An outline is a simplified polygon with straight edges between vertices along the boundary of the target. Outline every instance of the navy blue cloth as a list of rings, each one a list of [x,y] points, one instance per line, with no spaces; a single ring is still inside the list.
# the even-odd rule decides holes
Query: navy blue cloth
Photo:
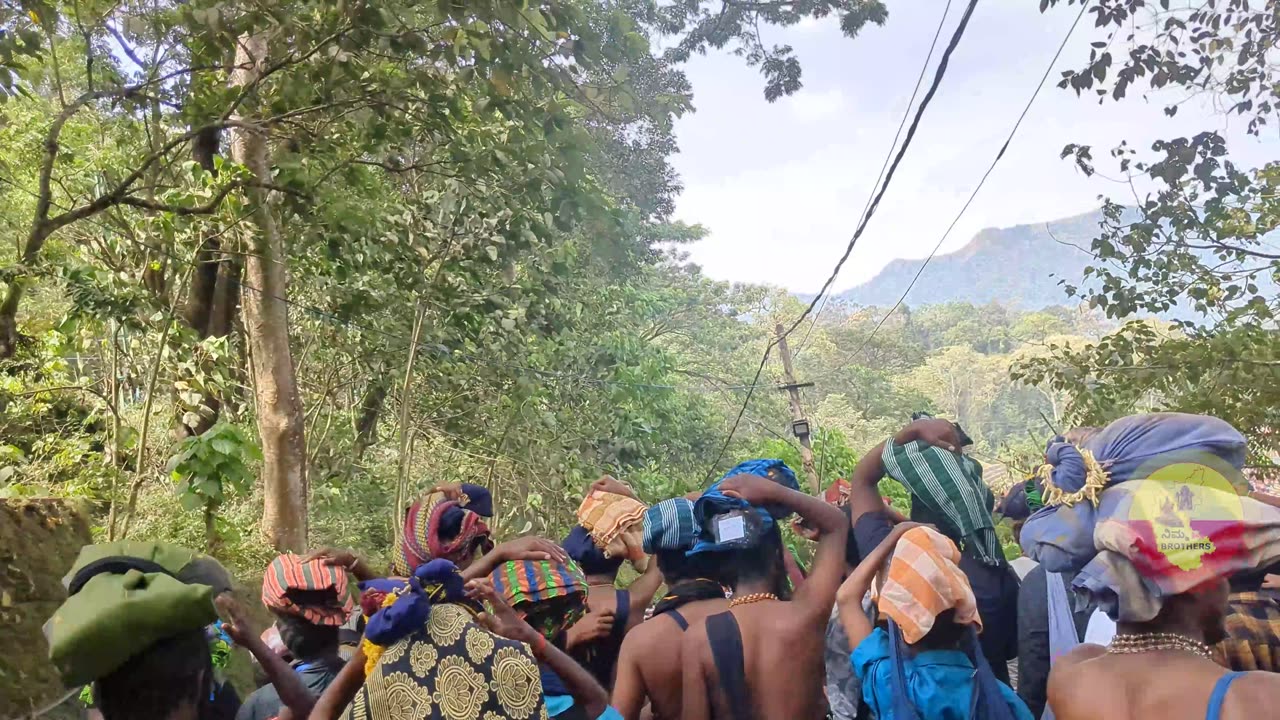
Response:
[[[624,561],[622,557],[612,558],[606,557],[603,551],[597,547],[589,532],[581,526],[575,526],[562,542],[562,546],[571,559],[575,561],[586,575],[611,575],[617,572]]]
[[[1027,495],[1026,482],[1014,484],[1002,499],[996,509],[999,514],[1008,519],[1015,521],[1028,519],[1032,512]]]
[[[761,536],[773,526],[774,520],[768,511],[761,507],[752,506],[743,499],[726,495],[719,491],[720,482],[716,482],[702,495],[694,505],[694,513],[699,529],[697,540],[687,554],[692,555],[704,552],[718,552],[740,548],[740,545],[729,545],[717,542],[711,527],[713,517],[735,510],[753,511],[760,519]]]
[[[380,609],[367,619],[364,636],[372,643],[386,647],[424,626],[430,614],[432,604],[436,602],[458,602],[466,599],[463,579],[455,564],[449,560],[434,559],[416,569],[413,576],[407,580],[391,579],[377,579],[359,583],[362,591],[372,589],[390,593],[398,591],[404,593],[391,605]]]
[[[571,695],[569,690],[562,680],[550,667],[545,664],[540,664],[539,669],[544,696],[558,696]]]
[[[464,507],[457,505],[451,505],[443,510],[440,517],[439,532],[441,538],[452,538],[457,537],[467,510],[483,517],[493,517],[493,503],[491,493],[482,486],[467,483],[463,483],[460,488],[467,496],[468,503]]]

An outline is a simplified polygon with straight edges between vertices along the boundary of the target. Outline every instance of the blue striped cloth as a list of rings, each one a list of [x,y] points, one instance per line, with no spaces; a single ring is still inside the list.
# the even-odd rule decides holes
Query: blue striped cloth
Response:
[[[686,550],[693,546],[697,536],[697,528],[694,517],[693,503],[684,497],[679,497],[663,501],[652,506],[646,511],[643,521],[643,548],[645,553],[652,554],[660,550]]]

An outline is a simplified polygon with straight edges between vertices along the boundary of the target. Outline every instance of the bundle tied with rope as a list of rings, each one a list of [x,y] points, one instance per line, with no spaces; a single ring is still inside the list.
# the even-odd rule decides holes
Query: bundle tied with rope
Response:
[[[1167,467],[1182,462],[1214,462],[1238,470],[1245,462],[1246,440],[1234,427],[1219,418],[1181,413],[1153,413],[1123,417],[1096,431],[1080,432],[1074,430],[1051,440],[1046,449],[1044,463],[1028,483],[1028,500],[1033,512],[1021,531],[1023,553],[1044,565],[1047,571],[1077,573],[1099,552],[1093,534],[1099,522],[1114,517],[1127,506],[1119,497],[1109,498],[1107,489],[1126,482],[1145,479],[1153,467]]]

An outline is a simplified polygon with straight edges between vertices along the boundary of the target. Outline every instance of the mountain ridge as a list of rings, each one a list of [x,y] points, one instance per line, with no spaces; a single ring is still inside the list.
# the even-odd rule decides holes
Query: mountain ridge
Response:
[[[977,305],[995,302],[1025,310],[1037,310],[1048,306],[1075,304],[1061,283],[1079,285],[1086,267],[1093,258],[1086,249],[1097,234],[1102,216],[1100,209],[1061,219],[1001,228],[983,228],[962,247],[952,252],[933,256],[906,298],[912,306],[951,302],[967,302]],[[868,281],[836,294],[834,299],[857,305],[882,307],[894,305],[909,285],[924,259],[894,259]]]

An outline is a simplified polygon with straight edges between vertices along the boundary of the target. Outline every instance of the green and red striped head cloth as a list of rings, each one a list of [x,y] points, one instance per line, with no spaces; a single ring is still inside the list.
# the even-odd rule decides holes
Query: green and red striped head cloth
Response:
[[[342,568],[329,565],[320,559],[305,561],[293,553],[285,553],[273,560],[263,576],[262,602],[269,609],[277,612],[301,617],[316,625],[339,626],[347,621],[354,606],[346,571]]]
[[[570,559],[565,562],[524,560],[520,561],[507,561],[499,566],[490,577],[496,591],[503,596],[507,603],[525,615],[525,619],[550,641],[579,620],[586,611],[587,582],[580,568]]]

